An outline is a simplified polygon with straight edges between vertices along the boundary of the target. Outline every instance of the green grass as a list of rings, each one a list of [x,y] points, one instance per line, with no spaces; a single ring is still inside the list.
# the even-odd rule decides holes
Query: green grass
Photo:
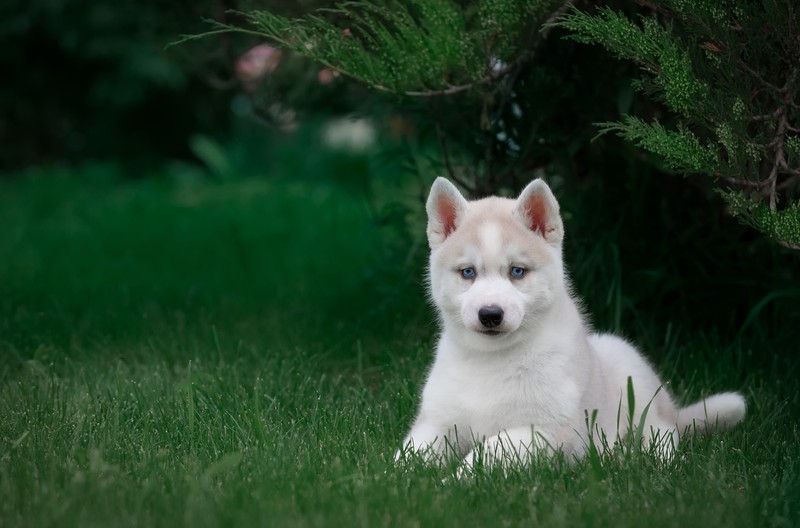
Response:
[[[392,456],[413,417],[436,331],[420,278],[425,255],[421,241],[421,207],[403,224],[379,222],[356,185],[308,175],[308,171],[378,171],[362,160],[322,153],[312,159],[297,151],[266,176],[210,182],[202,178],[153,178],[123,182],[101,176],[114,166],[46,171],[0,184],[0,526],[651,526],[797,526],[800,522],[800,463],[796,295],[786,277],[797,261],[760,245],[761,254],[745,256],[751,249],[722,239],[711,248],[695,244],[678,256],[682,238],[646,251],[636,248],[637,235],[595,219],[582,221],[576,211],[591,210],[592,205],[566,200],[569,257],[577,286],[600,328],[621,328],[644,346],[683,400],[718,390],[742,389],[749,402],[746,423],[730,433],[685,444],[675,462],[666,464],[645,456],[603,457],[566,465],[554,461],[456,481],[449,470],[421,466],[395,467]],[[382,182],[376,192],[393,199],[418,192]],[[739,256],[723,266],[704,259],[713,252]]]

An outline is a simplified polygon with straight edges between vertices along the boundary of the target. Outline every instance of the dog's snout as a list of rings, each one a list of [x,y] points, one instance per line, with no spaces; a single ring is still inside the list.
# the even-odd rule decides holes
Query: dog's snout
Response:
[[[502,323],[504,312],[500,306],[496,305],[488,305],[480,308],[478,314],[479,320],[484,327],[489,328],[493,328],[498,326]]]

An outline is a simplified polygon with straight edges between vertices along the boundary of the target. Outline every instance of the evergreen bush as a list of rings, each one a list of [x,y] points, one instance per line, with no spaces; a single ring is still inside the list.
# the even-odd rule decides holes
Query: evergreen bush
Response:
[[[800,64],[800,21],[795,3],[776,0],[749,2],[698,0],[647,0],[637,15],[601,6],[592,13],[581,11],[565,0],[477,0],[466,2],[432,0],[359,0],[296,18],[279,15],[272,10],[253,10],[236,13],[241,23],[214,23],[214,28],[201,36],[234,32],[251,35],[307,57],[376,90],[397,96],[407,105],[426,108],[435,123],[443,162],[450,176],[475,196],[515,187],[541,169],[572,163],[570,140],[552,141],[565,130],[552,107],[561,103],[572,106],[585,128],[598,114],[587,92],[564,95],[581,75],[595,75],[594,83],[601,83],[601,74],[585,62],[559,64],[557,69],[542,67],[550,58],[538,53],[550,29],[559,28],[576,42],[601,44],[614,55],[635,62],[642,74],[633,87],[670,112],[661,119],[629,115],[630,97],[619,91],[618,106],[623,119],[599,121],[601,133],[613,132],[642,148],[662,157],[670,169],[683,174],[709,176],[734,215],[786,247],[800,248],[800,146],[797,93]],[[614,90],[626,79],[602,78]],[[552,151],[545,153],[536,147],[549,142]],[[547,51],[557,56],[565,52],[550,46]],[[470,115],[466,126],[459,116]]]
[[[643,2],[649,13],[633,18],[603,6],[591,13],[572,8],[553,25],[569,31],[569,38],[585,43],[599,44],[618,57],[635,62],[643,72],[636,87],[662,103],[674,116],[674,126],[666,127],[657,120],[649,122],[633,116],[601,124],[601,132],[614,132],[635,144],[662,157],[671,168],[686,175],[704,175],[711,178],[735,216],[786,247],[800,250],[800,107],[797,96],[800,79],[800,5],[780,0],[749,2],[706,0],[650,0]]]
[[[248,35],[311,59],[384,95],[421,118],[422,129],[429,123],[440,145],[442,165],[471,195],[477,196],[519,186],[532,170],[521,163],[537,154],[537,168],[551,162],[553,145],[536,132],[542,121],[554,117],[553,102],[563,97],[565,81],[550,67],[533,68],[532,59],[544,40],[543,25],[564,10],[564,0],[482,0],[470,3],[435,0],[400,0],[385,2],[362,0],[342,4],[332,9],[320,9],[301,17],[282,16],[273,9],[232,12],[234,23],[212,22],[214,28],[198,37],[231,33]],[[536,97],[526,98],[527,93],[537,93]]]

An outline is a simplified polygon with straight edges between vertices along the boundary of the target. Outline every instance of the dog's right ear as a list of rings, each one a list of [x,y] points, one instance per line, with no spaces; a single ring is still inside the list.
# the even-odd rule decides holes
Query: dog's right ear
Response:
[[[443,177],[437,177],[432,186],[426,205],[428,219],[427,234],[430,247],[435,248],[445,241],[448,236],[457,228],[468,206],[468,202],[453,184]]]

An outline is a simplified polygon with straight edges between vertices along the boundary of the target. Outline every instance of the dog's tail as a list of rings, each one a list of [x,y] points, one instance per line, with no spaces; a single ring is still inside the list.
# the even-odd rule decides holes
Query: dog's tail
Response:
[[[692,404],[678,410],[677,424],[680,432],[691,427],[701,434],[718,430],[727,430],[744,419],[746,405],[742,395],[734,392],[727,392],[714,395]]]

